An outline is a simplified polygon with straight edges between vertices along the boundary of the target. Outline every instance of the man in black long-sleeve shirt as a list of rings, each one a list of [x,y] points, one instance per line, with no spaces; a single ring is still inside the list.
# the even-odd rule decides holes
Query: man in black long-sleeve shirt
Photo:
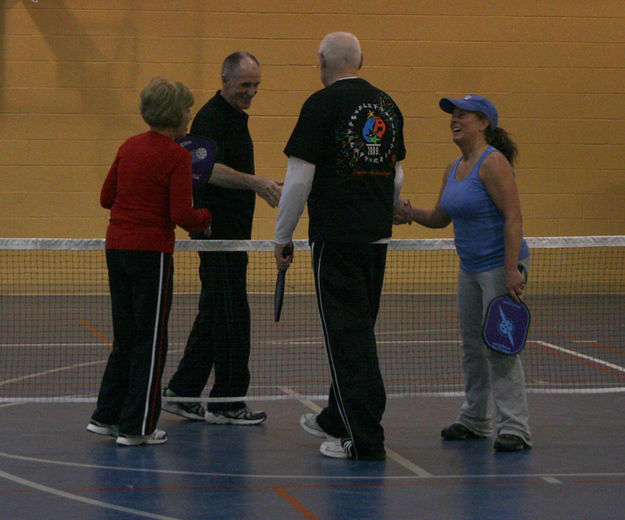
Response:
[[[237,52],[227,57],[222,68],[222,89],[200,109],[191,126],[191,134],[212,139],[217,145],[216,165],[207,184],[194,189],[195,206],[210,208],[213,218],[211,239],[250,240],[256,192],[274,208],[280,199],[280,187],[274,180],[256,176],[254,170],[253,144],[248,128],[248,110],[258,89],[261,73],[259,64],[255,57],[245,52]],[[209,397],[242,397],[246,395],[250,380],[248,365],[250,350],[250,312],[247,297],[246,279],[248,258],[246,252],[200,252],[200,277],[202,284],[198,313],[188,340],[183,358],[164,392],[165,397],[200,397],[214,365],[215,381]],[[266,413],[251,411],[242,400],[235,402],[208,402],[206,412],[199,403],[164,402],[164,410],[189,418],[216,424],[259,424],[266,419]],[[206,238],[197,234],[190,234],[193,239]]]

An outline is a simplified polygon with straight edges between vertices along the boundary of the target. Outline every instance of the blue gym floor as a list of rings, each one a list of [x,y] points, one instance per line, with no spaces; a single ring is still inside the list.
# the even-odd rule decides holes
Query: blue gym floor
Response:
[[[491,439],[460,442],[443,442],[439,430],[453,420],[461,400],[457,397],[431,397],[389,400],[384,418],[388,456],[385,462],[364,462],[327,459],[318,452],[319,440],[300,429],[298,421],[300,414],[317,410],[324,403],[305,401],[251,402],[250,406],[267,411],[269,420],[262,426],[218,426],[194,422],[163,412],[159,427],[167,431],[170,439],[165,445],[129,448],[116,446],[114,441],[85,431],[92,404],[0,404],[0,518],[4,520],[55,519],[186,519],[322,520],[411,519],[549,519],[625,519],[625,445],[623,434],[625,396],[621,394],[565,395],[530,394],[530,409],[535,447],[531,451],[516,453],[494,453]]]

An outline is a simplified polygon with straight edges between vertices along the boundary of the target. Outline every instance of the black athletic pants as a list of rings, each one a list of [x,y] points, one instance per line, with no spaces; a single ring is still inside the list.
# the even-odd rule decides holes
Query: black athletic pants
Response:
[[[148,435],[154,431],[158,422],[161,406],[160,390],[162,373],[166,358],[168,345],[168,321],[171,304],[173,281],[173,259],[171,254],[153,251],[115,250],[106,249],[106,256],[109,278],[114,336],[113,349],[109,357],[102,380],[96,408],[92,418],[104,424],[119,424],[119,432],[131,435]]]
[[[386,395],[379,367],[374,327],[377,316],[383,282],[387,248],[387,244],[353,244],[322,242],[312,242],[312,256],[318,304],[330,367],[332,383],[327,407],[319,414],[317,421],[326,432],[335,437],[352,437],[356,458],[363,459],[372,458],[377,459],[384,455],[384,433],[381,422],[386,402]]]
[[[190,397],[200,396],[208,380],[213,364],[215,369],[214,384],[210,392],[209,397],[228,397],[245,396],[249,387],[250,377],[248,365],[250,350],[250,314],[246,283],[248,256],[246,252],[200,252],[200,267],[201,291],[197,315],[188,339],[184,354],[167,387],[179,396]],[[241,409],[246,404],[242,401],[223,403],[208,403],[207,408],[210,411]]]

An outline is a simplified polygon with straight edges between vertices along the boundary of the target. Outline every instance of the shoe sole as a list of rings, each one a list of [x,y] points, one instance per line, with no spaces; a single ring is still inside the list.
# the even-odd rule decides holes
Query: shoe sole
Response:
[[[311,427],[306,424],[306,416],[302,415],[300,418],[300,425],[304,431],[305,431],[309,434],[314,436],[318,438],[329,439],[333,438],[324,432],[325,431],[315,429]]]
[[[93,433],[104,436],[117,437],[118,433],[117,431],[109,427],[102,426],[98,426],[93,424],[87,424],[86,430]]]
[[[164,404],[160,407],[165,411],[188,419],[199,421],[205,420],[205,416],[201,416],[187,412],[184,410],[175,406],[171,406]]]
[[[120,436],[117,436],[116,444],[123,446],[128,446],[155,445],[164,444],[168,440],[167,436],[158,439],[150,438],[138,439]]]
[[[319,450],[321,454],[325,456],[330,458],[341,459],[348,459],[350,458],[346,452],[342,450],[340,451],[334,450],[330,450],[326,448],[325,443],[322,443]]]
[[[478,440],[487,438],[487,437],[475,435],[457,436],[452,435],[450,436],[441,435],[442,439],[448,441],[459,441],[474,440]]]
[[[451,441],[458,441],[473,440],[484,439],[488,437],[475,433],[467,428],[465,427],[467,431],[458,433],[458,432],[449,433],[445,434],[442,430],[441,432],[441,436],[444,440]]]
[[[531,446],[524,441],[522,441],[522,444],[515,444],[514,446],[510,445],[500,444],[496,441],[493,446],[494,450],[498,452],[518,452],[532,449]]]
[[[254,420],[250,420],[229,418],[221,416],[217,416],[207,411],[204,419],[208,424],[227,425],[256,425],[260,424],[266,420],[266,417]]]

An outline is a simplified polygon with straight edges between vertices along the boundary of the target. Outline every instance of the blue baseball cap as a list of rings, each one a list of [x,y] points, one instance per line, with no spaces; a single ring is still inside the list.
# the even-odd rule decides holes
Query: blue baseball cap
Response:
[[[443,98],[439,101],[439,105],[442,110],[448,113],[453,113],[454,107],[471,112],[481,112],[488,118],[493,129],[497,128],[498,122],[498,114],[496,109],[492,102],[486,98],[475,94],[470,94],[460,99]]]

